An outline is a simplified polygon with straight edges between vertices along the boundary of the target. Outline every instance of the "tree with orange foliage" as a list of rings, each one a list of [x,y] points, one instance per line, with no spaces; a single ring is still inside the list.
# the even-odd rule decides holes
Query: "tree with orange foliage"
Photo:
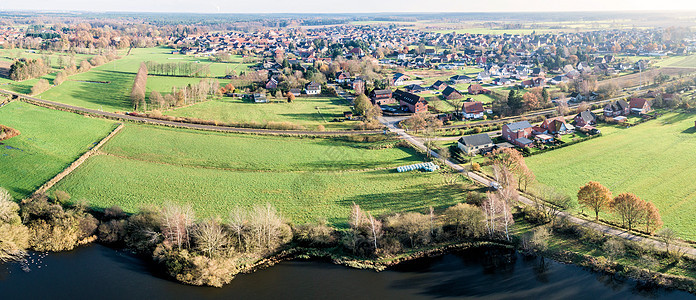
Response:
[[[287,92],[286,94],[287,100],[289,103],[294,101],[295,100],[295,96],[291,92]]]
[[[595,219],[597,222],[599,213],[603,210],[608,207],[612,199],[611,197],[611,193],[608,188],[605,187],[599,183],[594,181],[590,181],[578,191],[578,202],[582,205],[592,210],[595,214]]]
[[[645,206],[644,220],[643,221],[646,226],[646,232],[651,234],[662,227],[663,225],[659,211],[653,203],[647,202]]]
[[[633,228],[633,225],[643,219],[646,209],[646,202],[631,193],[622,193],[613,199],[610,204],[611,209],[622,217],[622,226],[627,228],[630,232]]]

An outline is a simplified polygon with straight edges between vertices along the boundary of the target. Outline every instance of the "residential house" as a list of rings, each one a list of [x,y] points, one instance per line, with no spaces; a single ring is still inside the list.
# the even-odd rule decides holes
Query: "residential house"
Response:
[[[500,86],[510,84],[514,81],[508,78],[496,78],[493,80],[493,84],[498,85]]]
[[[448,85],[444,82],[440,80],[438,80],[430,86],[432,90],[433,89],[436,90],[441,90],[447,87]]]
[[[539,127],[540,127],[548,133],[553,135],[558,134],[565,134],[573,130],[566,123],[565,117],[560,116],[553,118],[549,118],[545,120],[541,123]]]
[[[464,75],[455,75],[451,77],[450,76],[450,80],[453,84],[457,84],[470,83],[472,80],[472,78],[468,76]]]
[[[462,97],[462,94],[457,90],[451,86],[447,86],[442,93],[444,99],[449,100],[458,99]]]
[[[404,110],[412,113],[427,112],[428,108],[428,102],[421,96],[404,91],[400,90],[395,90],[392,94],[395,100],[399,101],[401,107]]]
[[[266,83],[265,88],[268,89],[276,89],[278,86],[278,81],[274,78],[272,78]]]
[[[481,133],[474,135],[462,136],[458,141],[458,148],[464,153],[468,155],[473,155],[489,151],[494,145],[490,137],[487,133]]]
[[[392,97],[392,92],[390,89],[378,90],[374,89],[370,94],[370,97],[373,104],[374,105],[382,105],[391,104],[395,103],[395,101]]]
[[[604,116],[608,117],[625,116],[629,114],[630,112],[630,107],[629,105],[626,101],[622,100],[617,100],[617,101],[607,104],[604,108]]]
[[[503,125],[502,130],[502,135],[505,139],[511,143],[520,147],[527,147],[532,146],[533,142],[530,138],[533,138],[532,132],[532,128],[531,124],[527,121],[521,121]]]
[[[476,102],[464,102],[462,105],[462,115],[464,118],[471,119],[482,119],[484,116],[484,112],[483,103],[479,101],[474,101]]]
[[[296,96],[300,96],[301,92],[301,89],[297,88],[292,88],[288,91],[293,95]]]
[[[409,92],[415,93],[419,93],[424,91],[427,89],[417,84],[411,84],[406,86],[405,85],[404,89]]]
[[[406,75],[401,73],[397,73],[392,77],[391,84],[392,82],[392,86],[399,86],[404,85],[404,81],[409,79],[410,78]]]
[[[590,110],[586,110],[576,115],[574,118],[576,128],[582,128],[595,129],[592,126],[596,125],[596,115],[592,112]]]
[[[335,76],[337,84],[338,83],[343,83],[350,79],[350,75],[348,72],[342,71],[337,73]]]
[[[314,81],[312,81],[305,86],[305,93],[308,95],[319,95],[321,92],[321,85],[318,83]]]
[[[644,114],[649,112],[652,110],[649,101],[643,98],[632,98],[629,103],[631,113],[638,114]]]
[[[468,93],[472,95],[485,94],[490,94],[491,92],[491,91],[484,88],[479,84],[471,84],[468,88]]]

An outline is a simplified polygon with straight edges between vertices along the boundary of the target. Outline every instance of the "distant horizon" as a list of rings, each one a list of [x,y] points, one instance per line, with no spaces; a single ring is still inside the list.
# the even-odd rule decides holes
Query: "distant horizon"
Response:
[[[620,0],[616,1],[598,0],[579,0],[571,3],[555,0],[530,0],[522,2],[514,0],[492,0],[484,2],[478,2],[451,0],[429,0],[425,2],[414,0],[387,0],[379,1],[357,0],[327,4],[320,0],[286,1],[270,0],[242,1],[201,0],[193,2],[185,0],[122,0],[117,3],[113,2],[106,3],[92,0],[64,0],[58,1],[36,0],[4,0],[0,5],[0,11],[35,12],[137,13],[181,13],[204,14],[390,14],[411,14],[415,13],[428,14],[485,13],[591,13],[595,12],[680,13],[696,11],[696,1],[682,0],[665,0],[657,2],[649,0]]]

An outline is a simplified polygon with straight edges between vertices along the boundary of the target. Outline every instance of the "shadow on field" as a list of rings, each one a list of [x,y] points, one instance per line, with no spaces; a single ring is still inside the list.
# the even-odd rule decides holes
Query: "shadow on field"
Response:
[[[438,185],[420,184],[401,189],[395,187],[396,191],[368,194],[346,198],[338,203],[349,208],[354,203],[360,205],[365,211],[385,210],[392,212],[400,212],[415,211],[425,213],[430,205],[436,210],[440,210],[465,200],[465,193],[461,187],[457,185],[448,186]],[[405,178],[397,178],[401,181]]]
[[[661,120],[665,125],[670,124],[676,123],[690,118],[693,116],[690,114],[684,113],[680,113],[672,116],[662,118]]]
[[[683,133],[686,134],[691,134],[696,133],[696,127],[690,127],[685,130],[681,132]]]
[[[95,70],[89,73],[89,78],[82,78],[85,80],[111,82],[110,84],[103,84],[99,85],[89,84],[78,84],[76,89],[70,92],[71,97],[98,105],[116,107],[123,110],[131,110],[131,105],[129,95],[133,83],[134,75],[129,73],[123,74],[115,71]]]

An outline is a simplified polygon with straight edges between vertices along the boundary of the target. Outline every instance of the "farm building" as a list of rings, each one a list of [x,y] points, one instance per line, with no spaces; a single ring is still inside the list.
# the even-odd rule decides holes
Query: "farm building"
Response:
[[[395,103],[395,101],[392,97],[392,91],[389,89],[385,89],[383,90],[373,90],[370,94],[370,98],[374,106],[375,105],[382,105],[391,104]]]
[[[403,91],[399,90],[393,91],[393,96],[395,100],[399,101],[402,108],[406,111],[413,113],[426,112],[428,109],[428,102],[422,97],[418,95]]]

